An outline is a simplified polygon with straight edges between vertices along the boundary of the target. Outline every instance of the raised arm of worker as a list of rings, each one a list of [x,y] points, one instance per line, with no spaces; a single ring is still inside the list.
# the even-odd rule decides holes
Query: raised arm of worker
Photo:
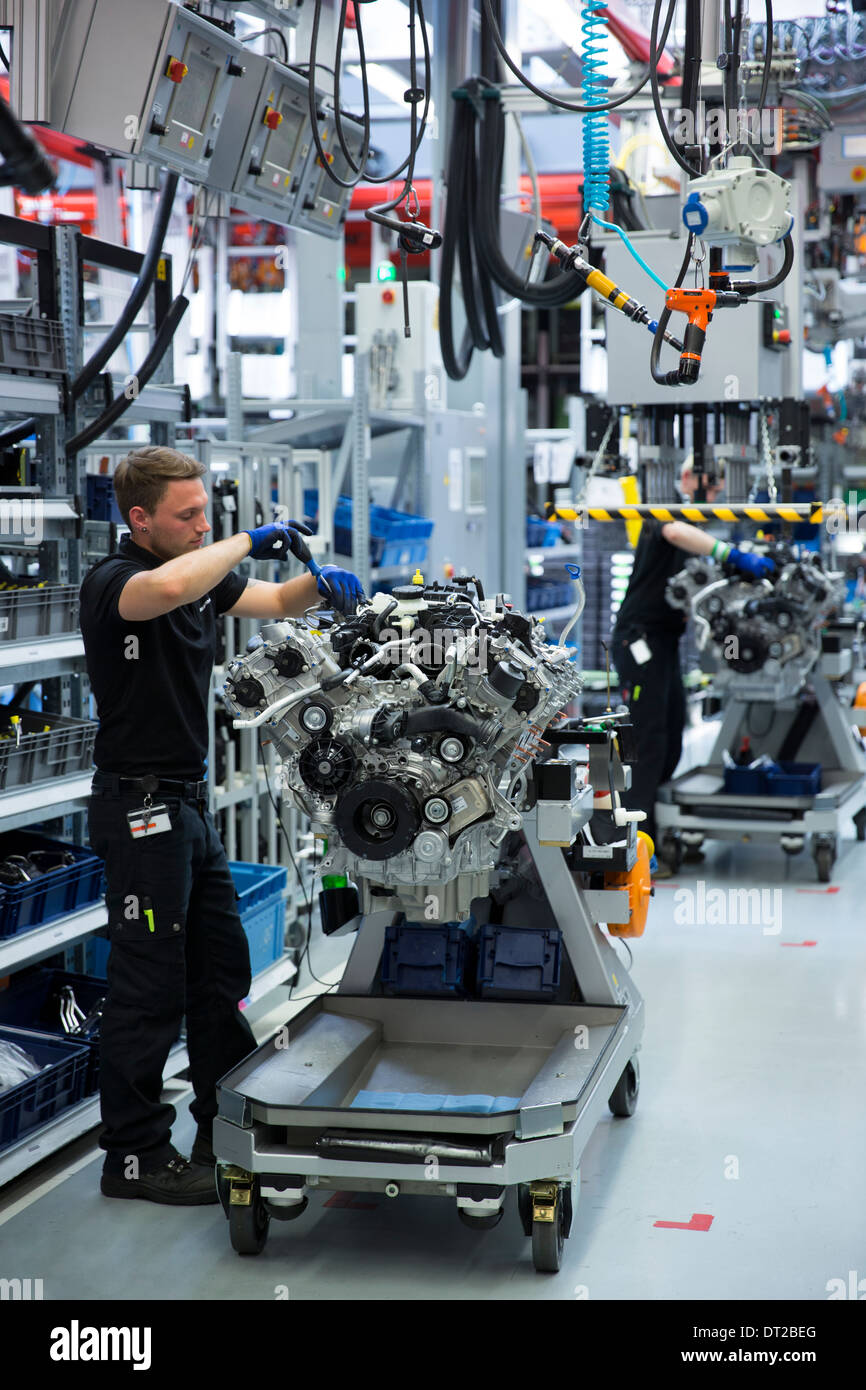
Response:
[[[118,612],[126,621],[145,621],[159,616],[205,596],[245,559],[288,559],[290,555],[307,564],[312,556],[302,536],[310,531],[299,523],[275,523],[238,534],[208,546],[199,543],[189,552],[166,561],[156,568],[132,576],[125,584],[118,600]],[[258,618],[300,616],[321,597],[332,599],[345,597],[346,607],[356,593],[356,603],[362,596],[361,586],[356,577],[336,566],[324,566],[319,577],[308,574],[290,579],[280,584],[250,579],[237,601],[227,612],[232,615]],[[129,521],[135,526],[141,520],[133,514],[141,509],[132,508]]]
[[[664,523],[660,533],[672,545],[691,554],[709,556],[721,562],[728,561],[746,573],[759,578],[773,572],[776,564],[769,558],[744,551],[712,536],[704,529],[679,521]]]

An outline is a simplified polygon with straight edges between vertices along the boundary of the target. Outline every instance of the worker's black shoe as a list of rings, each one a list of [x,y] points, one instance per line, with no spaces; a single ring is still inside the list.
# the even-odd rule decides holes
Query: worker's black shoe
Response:
[[[205,1166],[213,1173],[216,1159],[212,1145],[212,1140],[199,1131],[196,1136],[189,1160],[191,1164]]]
[[[179,1154],[162,1167],[135,1178],[103,1172],[101,1179],[101,1193],[109,1197],[147,1200],[167,1205],[196,1205],[215,1204],[219,1200],[215,1184],[213,1165],[208,1170],[198,1164],[193,1165]]]

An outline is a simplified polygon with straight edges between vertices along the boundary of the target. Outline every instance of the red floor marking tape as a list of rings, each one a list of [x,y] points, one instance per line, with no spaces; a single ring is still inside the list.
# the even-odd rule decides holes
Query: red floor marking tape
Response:
[[[713,1215],[696,1213],[692,1215],[691,1220],[687,1222],[655,1221],[654,1226],[663,1228],[684,1230],[709,1231],[713,1219]]]
[[[778,943],[782,946],[791,947],[812,947],[817,945],[817,941],[810,940],[799,942],[786,942]]]
[[[354,1199],[357,1194],[349,1192],[337,1192],[323,1205],[327,1208],[331,1208],[359,1210],[372,1210],[376,1208],[378,1204],[374,1203],[357,1202]]]
[[[816,889],[812,888],[799,887],[795,890],[802,893],[821,894],[834,894],[839,892],[841,885],[837,885],[829,887]]]

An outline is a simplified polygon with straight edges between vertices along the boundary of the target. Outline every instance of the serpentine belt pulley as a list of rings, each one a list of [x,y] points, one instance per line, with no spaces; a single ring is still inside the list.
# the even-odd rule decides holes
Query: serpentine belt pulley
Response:
[[[380,861],[403,851],[411,844],[421,824],[420,810],[409,792],[403,786],[381,779],[370,779],[350,789],[339,798],[336,813],[336,825],[343,842],[350,852],[369,860]]]

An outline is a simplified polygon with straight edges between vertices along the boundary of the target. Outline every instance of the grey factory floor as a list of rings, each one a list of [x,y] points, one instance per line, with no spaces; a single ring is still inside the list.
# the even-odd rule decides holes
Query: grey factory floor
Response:
[[[175,1209],[103,1198],[98,1190],[101,1155],[92,1132],[0,1191],[0,1270],[43,1278],[45,1299],[274,1299],[278,1285],[293,1299],[826,1300],[830,1281],[866,1276],[866,1112],[863,1105],[866,1045],[866,846],[855,843],[851,826],[830,885],[818,885],[811,858],[729,843],[708,844],[705,862],[658,886],[644,938],[633,942],[633,977],[647,1004],[639,1105],[629,1120],[604,1116],[583,1152],[579,1204],[560,1273],[537,1275],[511,1192],[499,1227],[480,1233],[464,1228],[447,1198],[313,1195],[303,1216],[291,1225],[274,1222],[263,1254],[243,1259],[233,1252],[221,1208]],[[754,925],[685,924],[681,887],[696,888],[700,878],[706,887],[781,889],[770,914]],[[316,972],[336,981],[344,943],[314,939]],[[188,1089],[179,1081],[171,1091],[180,1113],[174,1136],[181,1150],[193,1139]],[[284,1001],[255,1023],[258,1037],[266,1037],[291,1012]],[[691,1223],[693,1230],[655,1224]]]

